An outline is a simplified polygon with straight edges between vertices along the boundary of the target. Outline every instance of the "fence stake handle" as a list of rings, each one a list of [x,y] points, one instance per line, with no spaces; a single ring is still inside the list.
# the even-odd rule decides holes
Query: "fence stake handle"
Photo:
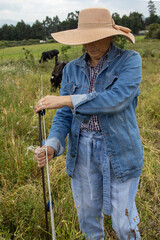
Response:
[[[41,168],[42,180],[43,194],[44,204],[45,214],[46,230],[48,234],[49,232],[48,219],[47,215],[47,211],[46,198],[45,184],[44,173],[44,167]],[[40,147],[42,147],[42,127],[41,120],[41,116],[45,115],[45,110],[43,110],[38,113],[39,115],[39,135]],[[47,233],[46,238],[48,240],[49,240],[49,236]]]

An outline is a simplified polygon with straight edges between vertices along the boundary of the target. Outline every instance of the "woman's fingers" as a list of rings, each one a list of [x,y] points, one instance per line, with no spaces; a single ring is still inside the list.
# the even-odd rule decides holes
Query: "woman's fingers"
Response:
[[[38,147],[35,151],[35,157],[37,161],[38,167],[43,167],[45,165],[46,161],[46,158],[45,149],[43,146],[42,148]]]
[[[39,162],[38,160],[38,167],[41,168],[45,166],[46,162],[46,160]]]
[[[38,147],[35,151],[35,157],[37,161],[38,167],[44,167],[44,166],[46,163],[47,158],[46,157],[46,147],[44,146],[42,147]],[[54,157],[54,149],[51,147],[47,147],[48,162],[49,161]]]
[[[44,157],[45,157],[46,153],[45,155],[45,152],[38,154],[34,154],[36,155],[38,159],[40,159]]]
[[[40,99],[36,105],[34,109],[36,113],[37,113],[42,110],[47,109],[46,101],[46,97],[45,97],[41,99]]]
[[[45,166],[47,160],[46,159],[46,155],[44,158],[38,159],[37,158],[38,167],[40,167],[40,168]],[[49,162],[52,158],[52,156],[48,156],[48,160]]]
[[[39,100],[39,101],[36,105],[34,109],[35,111],[35,113],[37,113],[41,110],[46,109],[58,109],[63,107],[66,106],[73,108],[73,103],[72,105],[71,97],[69,96],[52,96],[49,95],[45,97]]]

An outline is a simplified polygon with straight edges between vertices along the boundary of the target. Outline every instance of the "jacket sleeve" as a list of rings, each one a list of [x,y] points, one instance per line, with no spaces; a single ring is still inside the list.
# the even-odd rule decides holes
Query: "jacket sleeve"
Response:
[[[128,57],[123,65],[120,73],[118,77],[113,83],[110,89],[106,89],[101,93],[93,92],[88,94],[84,94],[84,96],[73,95],[71,96],[72,102],[74,106],[74,114],[77,115],[81,115],[104,114],[114,114],[122,111],[127,107],[128,107],[138,93],[139,89],[139,85],[141,81],[141,59],[140,55],[136,52],[132,52]]]
[[[50,130],[49,135],[46,141],[45,145],[53,147],[55,150],[55,156],[59,156],[60,155],[64,152],[65,146],[65,139],[67,135],[70,131],[72,119],[72,113],[71,108],[67,107],[63,107],[63,108],[57,110],[56,114],[53,119],[52,125]],[[64,74],[63,75],[61,86],[60,93],[61,96],[68,95],[68,94],[63,88],[63,87],[67,81],[67,76],[68,75]]]

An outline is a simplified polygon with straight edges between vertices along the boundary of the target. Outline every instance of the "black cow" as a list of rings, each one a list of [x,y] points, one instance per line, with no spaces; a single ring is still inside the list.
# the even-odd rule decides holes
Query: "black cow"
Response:
[[[48,59],[53,59],[54,56],[57,60],[57,57],[59,53],[60,52],[56,49],[53,50],[44,52],[42,52],[41,59],[40,58],[39,63],[43,62],[41,61],[46,62],[47,60]]]
[[[69,62],[60,61],[62,62],[57,62],[57,63],[54,68],[52,74],[52,76],[50,80],[51,84],[51,91],[55,92],[58,87],[59,89],[61,84],[62,78],[62,73],[64,66]]]

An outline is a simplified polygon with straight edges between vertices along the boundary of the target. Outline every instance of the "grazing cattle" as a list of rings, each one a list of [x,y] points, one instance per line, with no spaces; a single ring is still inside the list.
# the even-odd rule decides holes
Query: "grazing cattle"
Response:
[[[55,92],[58,87],[59,89],[61,84],[62,78],[62,72],[64,67],[67,63],[68,62],[60,61],[62,62],[57,62],[57,64],[56,64],[52,73],[52,76],[50,80],[51,84],[51,91]]]
[[[40,58],[39,63],[43,62],[41,61],[46,62],[47,60],[48,59],[53,59],[54,56],[56,59],[59,53],[60,52],[56,49],[53,50],[44,52],[42,52],[41,59]]]

